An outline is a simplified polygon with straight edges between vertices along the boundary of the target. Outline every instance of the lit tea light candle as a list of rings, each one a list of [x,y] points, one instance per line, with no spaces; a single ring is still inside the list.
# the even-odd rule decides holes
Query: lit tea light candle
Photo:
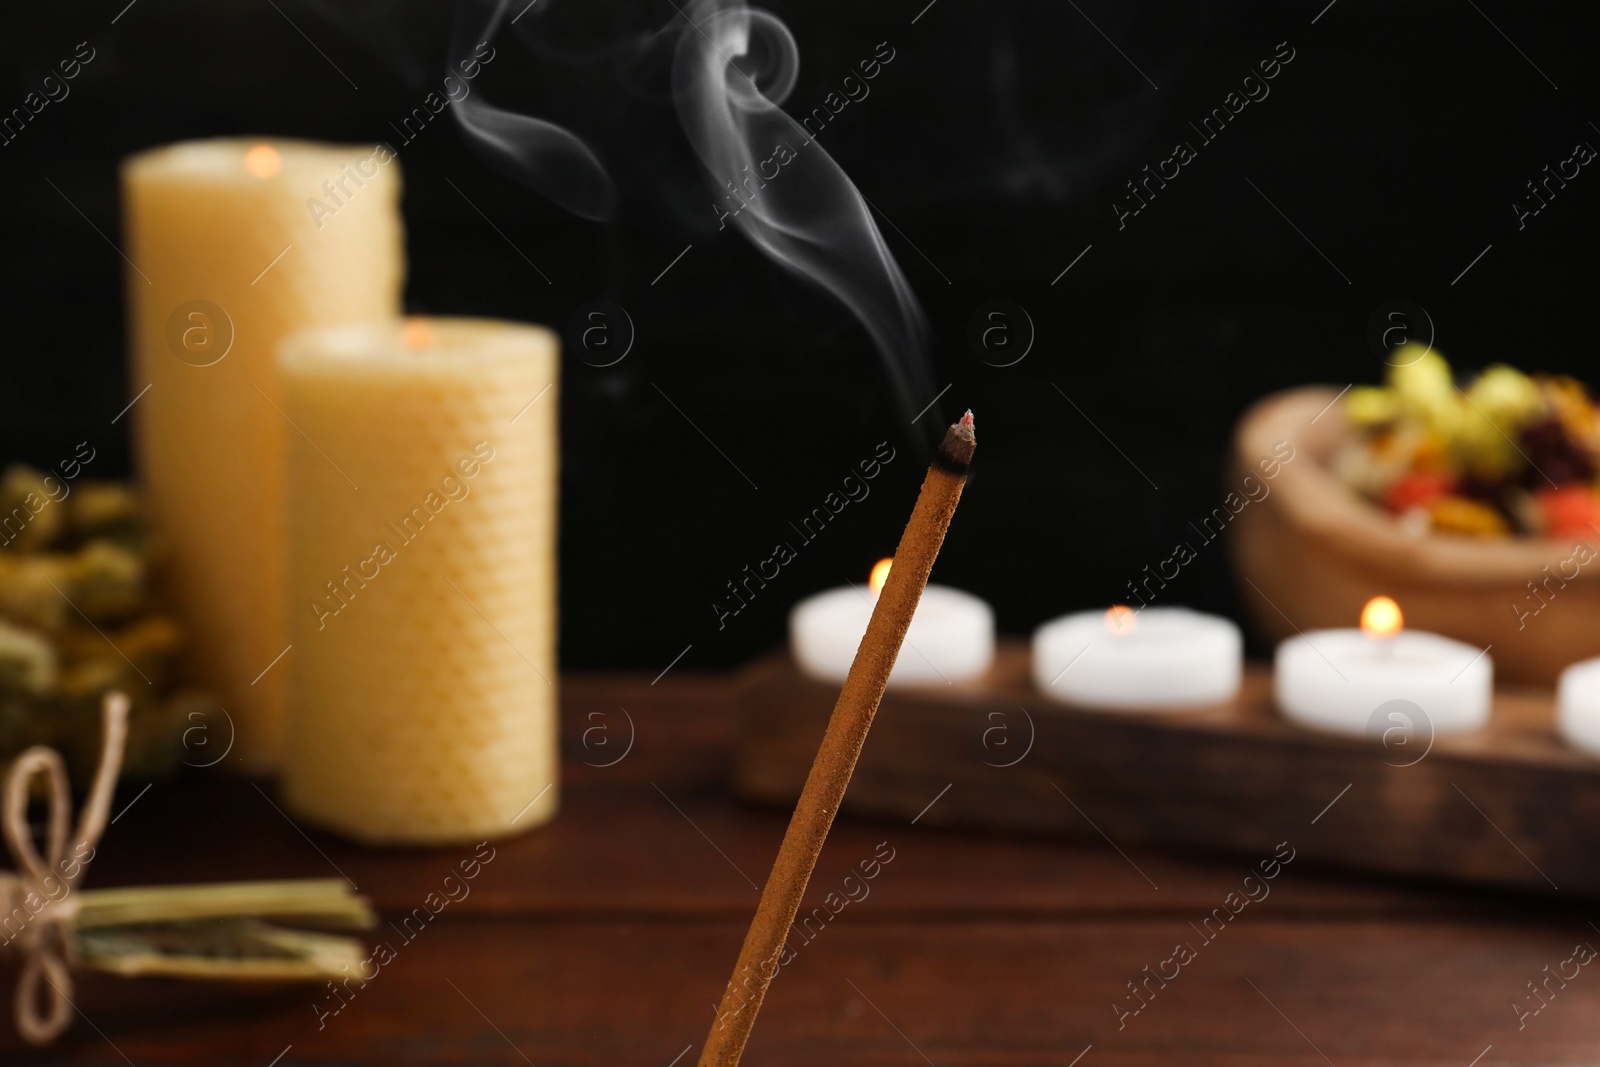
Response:
[[[1242,638],[1239,628],[1229,620],[1183,608],[1147,608],[1137,612],[1120,604],[1105,612],[1091,611],[1067,615],[1040,626],[1034,635],[1032,661],[1036,686],[1050,698],[1073,706],[1124,711],[1155,711],[1223,703],[1238,691],[1242,668]]]
[[[1363,608],[1360,629],[1316,630],[1282,642],[1275,654],[1274,687],[1276,703],[1287,719],[1314,729],[1356,735],[1367,735],[1377,714],[1380,728],[1388,721],[1378,710],[1393,701],[1407,701],[1418,709],[1432,735],[1469,732],[1483,727],[1489,719],[1492,687],[1492,662],[1486,651],[1436,634],[1404,630],[1400,607],[1389,597],[1376,597]]]
[[[989,604],[974,595],[953,588],[930,584],[925,588],[888,683],[892,686],[954,683],[975,678],[987,672],[994,653],[994,616]],[[846,676],[893,561],[885,558],[873,567],[866,590],[855,586],[827,590],[802,600],[791,611],[789,625],[791,652],[803,672],[822,681],[842,682]]]
[[[1559,680],[1557,696],[1557,728],[1563,739],[1570,745],[1593,755],[1600,756],[1600,658],[1593,658],[1570,666],[1563,670]]]

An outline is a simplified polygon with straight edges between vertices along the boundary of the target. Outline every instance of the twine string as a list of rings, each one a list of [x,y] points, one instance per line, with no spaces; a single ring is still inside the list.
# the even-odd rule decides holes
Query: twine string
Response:
[[[60,754],[46,746],[33,746],[17,757],[5,779],[0,828],[17,870],[0,872],[0,929],[10,938],[3,946],[19,951],[24,961],[15,996],[15,1018],[18,1034],[31,1045],[46,1045],[61,1034],[70,1022],[72,983],[70,967],[74,959],[73,927],[79,904],[71,895],[85,875],[95,845],[104,831],[125,748],[129,702],[125,693],[109,692],[102,703],[103,737],[99,767],[72,839],[68,842],[71,805],[67,773]],[[44,855],[40,853],[27,817],[32,778],[43,773],[48,788]]]

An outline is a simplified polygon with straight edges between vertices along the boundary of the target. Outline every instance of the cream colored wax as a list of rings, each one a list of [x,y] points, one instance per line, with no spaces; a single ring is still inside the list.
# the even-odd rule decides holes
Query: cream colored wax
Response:
[[[413,319],[408,322],[308,332],[289,339],[281,349],[286,411],[306,436],[288,450],[289,620],[294,648],[289,657],[289,739],[283,782],[285,801],[295,815],[362,841],[390,844],[469,842],[519,832],[549,819],[557,809],[557,737],[555,644],[558,346],[552,334],[538,327],[473,319]]]
[[[225,707],[237,733],[227,764],[256,774],[274,771],[281,755],[283,706],[289,642],[283,604],[282,455],[286,437],[300,437],[286,420],[274,353],[283,335],[301,328],[396,317],[404,272],[397,164],[387,148],[256,140],[193,141],[144,152],[123,163],[122,184],[131,358],[130,387],[137,471],[163,548],[163,568],[174,607],[186,625],[191,672]]]

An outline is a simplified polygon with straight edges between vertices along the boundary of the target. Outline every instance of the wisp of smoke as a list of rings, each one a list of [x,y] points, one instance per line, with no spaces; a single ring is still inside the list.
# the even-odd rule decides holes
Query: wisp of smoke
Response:
[[[560,206],[580,216],[597,220],[612,218],[617,198],[613,184],[595,152],[580,137],[550,122],[504,109],[488,102],[481,94],[472,94],[457,102],[454,111],[462,128],[496,167],[525,183]],[[499,0],[470,40],[486,41],[495,36],[507,11],[507,0]]]
[[[611,120],[579,133],[551,121],[497,106],[480,89],[453,109],[465,136],[490,162],[569,211],[597,221],[618,218],[624,204],[651,200],[653,193],[630,188],[636,182],[671,183],[660,171],[685,158],[698,162],[697,186],[713,190],[709,202],[729,205],[718,212],[774,262],[822,287],[842,302],[862,324],[880,355],[899,407],[909,418],[932,396],[926,316],[857,188],[830,154],[780,106],[796,86],[800,51],[782,20],[741,0],[693,0],[661,28],[623,32],[585,58],[613,79],[607,90],[618,100],[641,96],[636,79],[664,66],[672,106],[691,154],[661,150],[657,160],[619,159],[604,146],[617,138],[617,106],[596,105]],[[538,0],[535,8],[521,0],[465,0],[455,37],[455,51],[489,39],[509,22],[544,59],[557,54],[544,35],[554,0]],[[624,142],[636,158],[640,138]]]

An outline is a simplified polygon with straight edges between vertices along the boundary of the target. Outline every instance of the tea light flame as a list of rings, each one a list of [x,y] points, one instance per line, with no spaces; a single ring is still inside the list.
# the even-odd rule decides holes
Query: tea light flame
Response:
[[[245,153],[243,162],[248,173],[259,179],[266,179],[276,176],[282,169],[282,158],[279,152],[270,145],[260,144],[252,147]]]
[[[1136,626],[1137,614],[1131,607],[1124,605],[1114,605],[1105,613],[1105,624],[1108,631],[1117,636],[1125,636],[1134,632]]]
[[[434,330],[425,319],[417,318],[411,318],[406,320],[402,329],[402,338],[407,347],[413,351],[419,351],[432,345],[434,338]]]
[[[1360,628],[1367,637],[1380,640],[1392,637],[1403,628],[1403,618],[1400,607],[1395,600],[1387,596],[1377,596],[1368,601],[1361,612]]]
[[[893,562],[892,558],[885,558],[879,560],[873,567],[870,573],[868,582],[870,590],[874,597],[880,594],[890,572]]]

